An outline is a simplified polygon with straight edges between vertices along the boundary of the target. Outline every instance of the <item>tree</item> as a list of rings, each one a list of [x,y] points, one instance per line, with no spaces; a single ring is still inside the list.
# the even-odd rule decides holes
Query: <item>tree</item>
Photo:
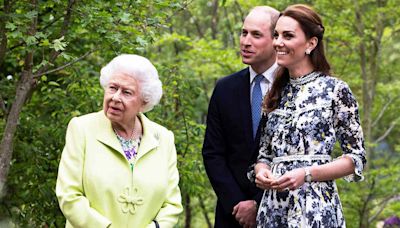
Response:
[[[397,183],[400,175],[396,168],[396,163],[399,159],[398,139],[394,136],[398,135],[398,131],[395,127],[400,122],[395,110],[399,103],[399,80],[394,76],[398,74],[398,66],[393,61],[399,57],[392,54],[392,48],[398,46],[400,40],[398,39],[399,11],[393,1],[376,0],[374,1],[316,1],[315,5],[324,16],[326,32],[325,36],[327,43],[327,52],[337,75],[345,79],[350,85],[359,100],[368,161],[365,175],[367,179],[356,186],[347,186],[339,181],[339,188],[344,190],[341,195],[345,195],[344,199],[345,215],[351,222],[349,227],[370,227],[393,205],[399,204]],[[358,187],[366,190],[357,192]],[[346,216],[349,214],[357,216]]]
[[[43,143],[32,143],[33,148],[28,148],[22,140],[28,139],[23,135],[18,135],[18,131],[33,133],[20,124],[26,123],[31,127],[40,127],[24,120],[33,120],[43,124],[39,117],[44,113],[34,109],[42,102],[35,97],[37,90],[48,99],[64,98],[68,95],[64,90],[68,90],[67,78],[73,78],[79,74],[90,78],[94,72],[98,72],[101,65],[119,53],[126,52],[137,53],[143,52],[146,46],[155,36],[159,28],[165,25],[168,17],[181,8],[181,4],[174,0],[150,2],[144,1],[94,1],[86,0],[78,1],[74,0],[64,1],[23,1],[1,0],[0,43],[1,86],[0,97],[1,118],[0,122],[2,139],[0,149],[0,190],[2,198],[9,199],[13,197],[9,190],[15,189],[13,185],[6,188],[8,174],[11,164],[14,171],[21,170],[19,166],[32,163],[19,164],[20,160],[25,161],[27,157],[17,153],[17,159],[13,159],[14,147],[26,152],[30,150],[40,153],[37,149],[46,147],[46,139],[33,136],[28,140],[39,140]],[[23,218],[30,209],[25,211],[19,207],[17,212],[24,222],[32,226],[39,226],[38,219],[33,216],[28,220]],[[71,112],[61,118],[63,124],[74,114],[79,114],[79,107],[74,109],[65,109]],[[50,148],[59,152],[60,147],[59,143],[48,140]],[[53,172],[46,190],[51,191],[55,180]],[[46,109],[40,111],[48,111],[47,116],[59,117],[57,111]],[[70,72],[64,70],[75,64],[83,67]],[[34,178],[30,184],[40,183],[40,178]],[[51,162],[49,170],[54,171],[54,161],[45,160]],[[28,171],[39,171],[33,166],[29,165]],[[48,158],[57,158],[59,154],[52,153]],[[30,108],[28,104],[33,101],[36,107]],[[18,184],[17,179],[13,177],[12,184]],[[54,93],[62,96],[56,98],[49,93]],[[11,203],[2,199],[2,205]],[[39,115],[32,116],[23,110]],[[57,103],[62,106],[69,105],[64,103]],[[40,203],[32,208],[39,208]],[[80,106],[80,110],[88,110]],[[28,176],[36,174],[24,173]],[[8,211],[10,215],[16,212]],[[21,175],[22,180],[27,176]],[[86,102],[79,102],[82,106]],[[15,139],[18,143],[13,145]],[[45,219],[43,223],[48,224]],[[20,138],[16,139],[17,134]]]

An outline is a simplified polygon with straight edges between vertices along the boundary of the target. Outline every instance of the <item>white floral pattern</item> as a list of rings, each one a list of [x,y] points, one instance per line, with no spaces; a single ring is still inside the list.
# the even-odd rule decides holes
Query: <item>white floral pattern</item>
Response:
[[[357,103],[346,83],[336,78],[318,72],[314,72],[298,79],[291,79],[287,86],[283,89],[281,101],[277,109],[269,113],[265,124],[262,129],[258,162],[263,162],[271,166],[274,175],[279,176],[296,168],[328,163],[331,159],[274,159],[274,158],[290,156],[319,157],[330,157],[318,155],[331,155],[337,138],[345,157],[349,156],[355,164],[355,174],[344,178],[349,181],[359,181],[363,179],[362,172],[366,161],[362,130],[360,124]],[[260,205],[257,218],[257,227],[345,227],[345,223],[341,205],[335,181],[305,183],[300,188],[290,191],[278,192],[274,190],[266,190]]]

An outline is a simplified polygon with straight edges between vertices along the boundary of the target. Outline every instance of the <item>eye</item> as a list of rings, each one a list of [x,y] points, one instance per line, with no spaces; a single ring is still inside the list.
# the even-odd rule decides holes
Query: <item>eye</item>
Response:
[[[249,33],[247,31],[243,30],[242,29],[241,36],[245,36]]]
[[[274,31],[273,37],[275,38],[273,39],[277,39],[279,36],[278,32]]]
[[[261,38],[262,36],[262,34],[260,33],[255,33],[252,35],[256,38]]]
[[[133,92],[129,90],[125,90],[124,89],[123,94],[127,96],[132,96],[133,94]]]
[[[294,37],[294,35],[289,33],[285,34],[284,33],[284,38],[288,40],[289,40]]]
[[[109,91],[114,92],[118,90],[117,86],[113,85],[109,85],[107,88]]]

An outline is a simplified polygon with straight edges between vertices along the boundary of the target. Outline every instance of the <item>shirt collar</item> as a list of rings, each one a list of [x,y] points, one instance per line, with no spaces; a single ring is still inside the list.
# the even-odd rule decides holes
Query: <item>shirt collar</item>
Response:
[[[277,63],[275,62],[271,67],[264,72],[262,74],[266,80],[270,83],[272,83],[274,79],[275,75],[275,72],[278,67]],[[258,74],[253,70],[251,66],[249,66],[250,78],[250,84],[252,83],[254,79]]]

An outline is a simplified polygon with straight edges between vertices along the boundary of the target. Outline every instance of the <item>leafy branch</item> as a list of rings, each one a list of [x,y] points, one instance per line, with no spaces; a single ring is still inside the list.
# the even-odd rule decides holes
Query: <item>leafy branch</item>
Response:
[[[33,75],[34,78],[37,78],[43,75],[44,75],[56,72],[61,70],[72,65],[77,62],[78,62],[86,57],[92,53],[96,51],[96,49],[93,49],[87,52],[83,55],[75,59],[74,60],[63,65],[54,69],[49,70],[44,72],[40,72],[36,74]]]

